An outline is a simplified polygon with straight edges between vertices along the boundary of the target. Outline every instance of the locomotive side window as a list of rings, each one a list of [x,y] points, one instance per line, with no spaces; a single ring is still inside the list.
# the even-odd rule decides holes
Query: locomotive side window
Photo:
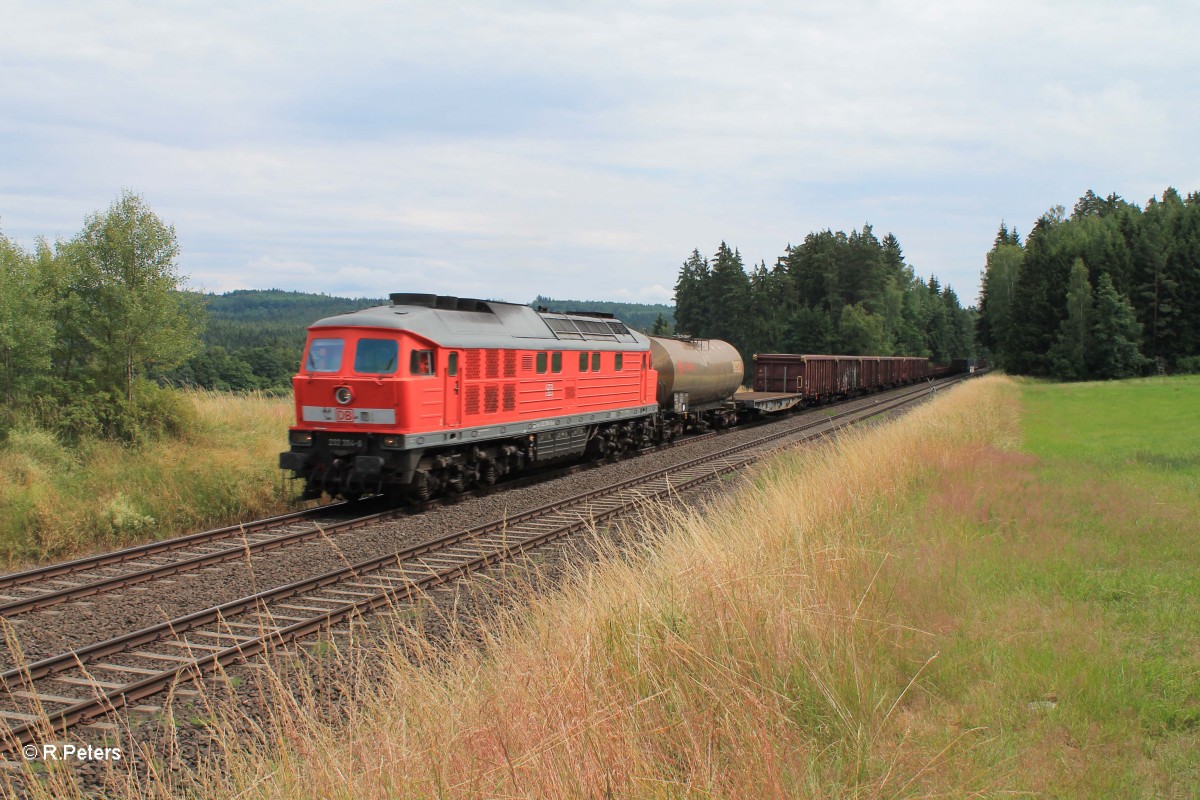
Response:
[[[589,357],[587,352],[580,352],[579,357],[579,372],[588,372]]]
[[[320,372],[325,373],[336,372],[340,369],[344,347],[343,339],[316,339],[312,341],[305,364],[305,369],[310,372]]]
[[[562,352],[555,352],[551,354],[551,371],[554,373],[561,373],[562,369]]]
[[[593,352],[591,358],[591,365],[592,371],[600,371],[600,352]]]
[[[623,353],[617,352],[615,355],[615,370],[619,371],[623,369]]]
[[[539,374],[545,374],[547,371],[547,352],[538,352],[536,356],[536,372]]]
[[[415,350],[411,352],[410,370],[412,375],[435,375],[434,362],[434,355],[432,350]]]
[[[458,352],[453,352],[449,354],[447,362],[447,375],[452,377],[457,375],[458,357]]]
[[[398,341],[393,339],[361,339],[357,344],[354,363],[354,369],[355,373],[374,374],[395,374],[398,364]]]

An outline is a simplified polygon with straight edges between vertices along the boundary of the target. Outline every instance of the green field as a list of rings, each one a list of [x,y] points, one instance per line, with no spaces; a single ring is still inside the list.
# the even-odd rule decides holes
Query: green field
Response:
[[[1080,384],[1022,384],[1022,453],[982,452],[944,478],[912,508],[906,525],[915,535],[912,546],[936,554],[916,562],[927,591],[912,592],[911,625],[939,629],[939,666],[928,673],[931,710],[945,727],[928,732],[926,747],[969,730],[942,777],[941,786],[1002,787],[1056,797],[1196,797],[1200,791],[1200,479],[1200,379],[1194,377]],[[899,587],[913,579],[912,571],[894,576]]]

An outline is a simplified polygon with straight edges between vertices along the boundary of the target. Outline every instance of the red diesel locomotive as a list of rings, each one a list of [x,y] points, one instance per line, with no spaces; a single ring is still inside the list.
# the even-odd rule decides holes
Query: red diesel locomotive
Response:
[[[586,455],[601,457],[643,445],[655,434],[657,375],[651,364],[649,338],[603,315],[541,313],[522,305],[420,294],[392,294],[392,304],[321,320],[310,327],[301,370],[293,379],[297,424],[290,429],[290,450],[280,455],[280,465],[306,480],[305,497],[318,497],[324,492],[353,499],[365,493],[399,491],[417,500],[443,491],[490,484],[502,476],[536,464]]]

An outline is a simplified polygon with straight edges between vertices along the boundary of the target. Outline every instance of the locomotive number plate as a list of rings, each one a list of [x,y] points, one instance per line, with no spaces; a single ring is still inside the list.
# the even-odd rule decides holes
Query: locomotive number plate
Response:
[[[395,409],[348,408],[304,406],[302,410],[302,420],[308,422],[354,424],[395,424],[396,418]]]

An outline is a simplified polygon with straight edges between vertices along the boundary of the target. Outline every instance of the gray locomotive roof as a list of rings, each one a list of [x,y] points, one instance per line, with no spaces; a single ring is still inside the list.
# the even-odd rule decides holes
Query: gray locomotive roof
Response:
[[[590,317],[583,315],[539,312],[527,306],[493,301],[476,301],[474,310],[462,310],[403,304],[375,307],[319,320],[310,329],[329,327],[366,327],[409,331],[443,347],[529,349],[593,350],[646,350],[649,344],[647,337],[626,327],[618,321]]]

